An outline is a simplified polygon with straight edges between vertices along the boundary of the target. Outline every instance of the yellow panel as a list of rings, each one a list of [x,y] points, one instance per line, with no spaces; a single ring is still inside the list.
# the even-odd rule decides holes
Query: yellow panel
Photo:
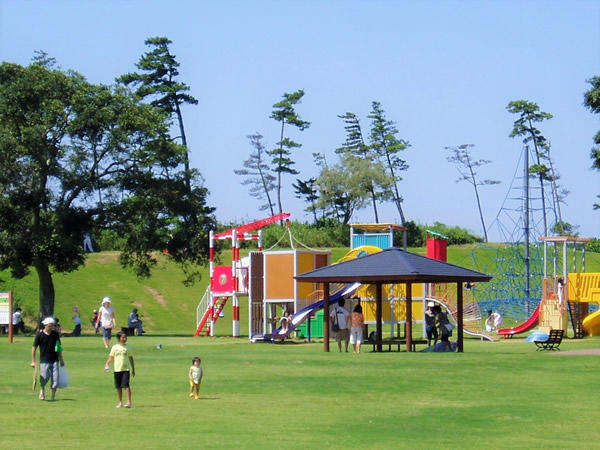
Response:
[[[314,260],[314,254],[310,253],[297,253],[297,275],[302,274],[311,271],[315,269]]]
[[[382,287],[382,297],[384,300],[392,297],[406,298],[406,284],[384,284]],[[368,299],[376,299],[376,289],[375,285],[362,285],[357,292],[357,297]],[[419,298],[423,297],[423,283],[417,283],[412,285],[412,298]]]
[[[598,295],[600,292],[600,273],[568,273],[568,280],[567,288],[568,292],[568,300],[572,302],[594,302],[598,301]]]
[[[376,322],[376,301],[367,301],[365,302],[361,302],[363,309],[363,315],[366,322]],[[394,321],[405,321],[406,315],[406,301],[393,301]],[[423,304],[421,300],[412,301],[412,314],[413,320],[423,320]],[[390,302],[386,301],[382,301],[382,321],[390,321],[391,314],[392,312],[390,308]]]
[[[264,276],[266,282],[265,299],[294,299],[294,254],[272,254],[264,253],[265,263],[265,272]]]

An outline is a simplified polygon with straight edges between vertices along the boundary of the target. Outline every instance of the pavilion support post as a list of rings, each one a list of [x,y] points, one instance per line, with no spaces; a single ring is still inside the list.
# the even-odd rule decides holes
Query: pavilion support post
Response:
[[[412,283],[408,282],[410,283],[406,283],[406,348],[407,352],[412,352]]]
[[[330,352],[329,342],[330,332],[329,334],[330,329],[329,322],[330,311],[329,307],[330,291],[330,283],[324,283],[324,308],[323,321],[324,343],[324,352]]]
[[[382,335],[382,285],[379,281],[376,285],[376,318],[377,348],[377,352],[382,352],[383,348],[382,343],[383,336]]]
[[[457,340],[458,352],[463,352],[463,343],[464,345],[463,338],[463,282],[457,282],[457,335],[458,333]]]

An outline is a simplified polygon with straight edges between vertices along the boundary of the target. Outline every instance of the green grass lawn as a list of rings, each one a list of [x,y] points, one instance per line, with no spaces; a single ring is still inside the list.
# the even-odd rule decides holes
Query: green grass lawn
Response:
[[[126,325],[127,316],[133,307],[137,307],[144,322],[144,326],[150,333],[189,336],[194,334],[196,322],[196,308],[208,284],[208,268],[204,266],[202,280],[194,286],[187,287],[182,284],[183,276],[180,269],[162,254],[158,254],[158,264],[149,279],[137,279],[131,272],[120,267],[116,251],[87,254],[86,265],[71,273],[63,274],[57,273],[53,276],[56,291],[55,316],[60,318],[64,332],[73,328],[72,308],[77,305],[82,317],[83,332],[91,332],[92,327],[89,321],[93,309],[99,308],[101,299],[107,295],[111,297],[119,326]],[[38,311],[38,280],[34,270],[22,280],[12,279],[9,271],[0,271],[0,291],[13,290],[16,303],[24,309],[28,325],[32,326]],[[494,254],[485,248],[469,245],[448,247],[448,261],[473,269],[471,256],[474,252],[480,261],[491,258]],[[226,317],[216,322],[215,333],[220,336],[232,335],[231,307],[228,303],[225,308]],[[248,336],[248,312],[247,297],[240,297],[240,334]],[[600,254],[589,253],[587,259],[587,272],[600,272]],[[332,248],[332,261],[337,261],[348,252],[348,248]],[[230,264],[231,252],[222,252],[220,264]],[[409,248],[412,252],[425,254],[425,248]]]
[[[303,448],[594,448],[600,440],[595,386],[599,383],[598,355],[584,356],[567,355],[568,350],[600,348],[600,339],[564,340],[560,352],[535,352],[535,346],[520,339],[486,342],[466,339],[464,354],[404,353],[372,353],[367,345],[361,355],[334,352],[324,354],[322,343],[250,344],[246,339],[157,336],[131,337],[129,342],[135,358],[137,375],[132,381],[133,409],[115,409],[117,401],[111,375],[102,371],[107,354],[99,337],[63,338],[64,356],[69,371],[70,387],[57,393],[57,402],[41,402],[31,390],[32,370],[29,366],[32,337],[19,335],[13,345],[0,338],[1,365],[0,406],[2,413],[2,448],[64,447],[113,448],[126,446],[147,448],[269,448],[277,446]],[[187,372],[193,356],[202,357],[204,372],[200,401],[188,398]]]

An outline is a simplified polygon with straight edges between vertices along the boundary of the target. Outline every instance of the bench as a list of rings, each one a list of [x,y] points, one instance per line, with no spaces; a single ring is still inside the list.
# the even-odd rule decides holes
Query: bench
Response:
[[[543,341],[539,340],[534,340],[535,345],[538,347],[536,351],[543,350],[560,350],[559,347],[562,341],[564,334],[564,330],[551,330],[549,334],[548,339]]]
[[[397,351],[401,351],[401,346],[406,344],[406,339],[392,339],[390,340],[386,340],[378,342],[377,341],[371,342],[373,348],[373,352],[377,351],[377,347],[380,343],[383,346],[388,345],[388,351],[392,351],[392,345],[397,345]],[[415,352],[417,344],[427,344],[426,340],[413,339],[411,342],[412,351]]]

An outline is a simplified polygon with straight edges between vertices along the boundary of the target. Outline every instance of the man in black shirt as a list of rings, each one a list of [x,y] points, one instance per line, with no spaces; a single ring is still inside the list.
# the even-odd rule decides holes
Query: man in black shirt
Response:
[[[35,337],[31,353],[32,359],[31,366],[36,368],[36,348],[40,347],[40,361],[39,365],[41,389],[39,396],[40,400],[45,400],[45,386],[50,379],[51,385],[52,392],[50,401],[54,401],[56,390],[58,386],[58,364],[64,367],[60,337],[58,332],[54,328],[56,323],[55,319],[51,317],[47,317],[42,322],[44,328]]]

